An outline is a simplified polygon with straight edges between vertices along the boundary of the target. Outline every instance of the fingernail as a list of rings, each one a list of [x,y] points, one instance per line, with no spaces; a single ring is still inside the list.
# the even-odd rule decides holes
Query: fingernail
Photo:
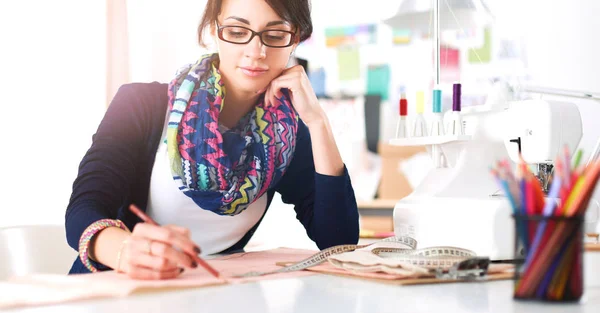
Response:
[[[194,260],[191,265],[192,265],[192,268],[197,268],[198,266],[198,265]]]
[[[198,254],[202,253],[201,252],[201,249],[200,248],[196,246],[195,248],[194,246],[194,251]]]
[[[184,272],[184,268],[179,268],[179,272],[180,274]]]

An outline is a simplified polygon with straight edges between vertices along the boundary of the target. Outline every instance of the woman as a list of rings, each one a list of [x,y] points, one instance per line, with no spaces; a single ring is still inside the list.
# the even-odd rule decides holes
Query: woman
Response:
[[[328,121],[301,66],[286,68],[296,46],[312,34],[312,25],[308,0],[209,0],[198,31],[201,45],[206,29],[215,38],[218,53],[201,57],[196,64],[183,68],[170,84],[128,84],[119,89],[93,139],[93,144],[81,162],[66,215],[66,230],[69,244],[80,253],[70,272],[82,273],[113,269],[138,279],[163,279],[176,277],[186,268],[198,267],[186,253],[209,254],[242,250],[259,224],[276,191],[280,193],[284,202],[292,204],[308,235],[321,249],[335,245],[356,243],[358,239],[358,216],[355,197],[349,177],[333,138]],[[144,210],[163,227],[143,223],[127,209],[132,203]]]

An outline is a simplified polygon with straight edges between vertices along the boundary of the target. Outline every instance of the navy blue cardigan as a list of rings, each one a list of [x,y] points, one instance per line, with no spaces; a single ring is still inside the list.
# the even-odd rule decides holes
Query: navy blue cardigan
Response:
[[[126,208],[133,202],[144,211],[147,204],[152,168],[162,133],[167,110],[167,85],[158,83],[136,83],[122,86],[116,94],[94,136],[92,145],[81,161],[65,216],[66,237],[70,246],[78,251],[78,241],[83,231],[95,221],[108,218],[121,220],[131,229],[141,221]],[[276,191],[281,194],[283,202],[294,205],[297,218],[305,228],[309,238],[321,249],[340,244],[355,244],[358,240],[358,211],[353,189],[346,167],[342,176],[321,175],[315,172],[310,135],[306,126],[301,121],[298,128],[296,150],[288,169],[278,184],[272,190],[268,190],[268,208]],[[249,240],[262,219],[238,242],[222,253],[241,251]],[[78,257],[73,263],[70,273],[89,273]],[[102,264],[93,263],[100,270],[110,269]]]

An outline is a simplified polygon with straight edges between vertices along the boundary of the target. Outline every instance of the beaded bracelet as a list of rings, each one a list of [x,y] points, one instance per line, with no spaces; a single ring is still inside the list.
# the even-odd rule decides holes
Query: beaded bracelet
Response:
[[[97,269],[93,266],[91,261],[89,257],[89,245],[90,241],[93,237],[97,233],[102,230],[109,227],[118,227],[124,230],[129,232],[129,230],[125,224],[119,220],[107,219],[103,219],[95,222],[90,225],[85,229],[80,238],[79,245],[79,256],[82,262],[86,268],[92,272],[97,272]]]

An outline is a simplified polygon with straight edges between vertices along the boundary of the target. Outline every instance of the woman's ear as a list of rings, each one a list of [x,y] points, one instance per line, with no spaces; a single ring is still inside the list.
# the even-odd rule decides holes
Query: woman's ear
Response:
[[[292,49],[290,53],[290,56],[293,56],[299,43],[297,40],[296,40],[294,44],[292,45]]]
[[[211,36],[214,47],[217,53],[219,52],[219,46],[218,33],[217,35],[218,29],[216,23],[212,23],[209,30],[210,32],[210,36]]]
[[[213,40],[216,42],[218,36],[217,35],[217,28],[216,21],[215,23],[211,23],[209,31],[210,31],[210,34]]]

